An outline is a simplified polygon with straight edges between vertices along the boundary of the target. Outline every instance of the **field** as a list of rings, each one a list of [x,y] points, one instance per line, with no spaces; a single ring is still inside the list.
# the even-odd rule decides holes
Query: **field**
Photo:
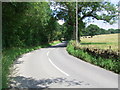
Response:
[[[68,45],[67,44],[67,49],[68,53],[78,58],[80,58],[80,59],[90,63],[101,67],[108,70],[112,71],[116,73],[120,73],[120,61],[118,53],[118,34],[108,34],[104,35],[97,35],[92,38],[88,36],[87,38],[83,37],[81,37],[81,43],[79,44],[76,43],[76,41],[70,41]]]
[[[92,38],[88,38],[87,36],[87,38],[81,37],[81,46],[84,47],[90,47],[91,49],[91,47],[95,48],[104,49],[112,49],[113,51],[117,51],[118,53],[118,34],[105,34],[103,35],[97,35]]]

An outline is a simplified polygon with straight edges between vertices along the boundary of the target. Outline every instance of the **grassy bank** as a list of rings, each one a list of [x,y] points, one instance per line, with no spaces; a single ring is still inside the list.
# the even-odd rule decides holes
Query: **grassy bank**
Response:
[[[120,73],[120,67],[119,69],[120,65],[120,60],[119,60],[112,58],[104,58],[100,56],[96,56],[91,54],[88,52],[82,47],[81,46],[81,45],[76,44],[75,41],[70,41],[68,45],[67,44],[67,49],[68,53],[72,55],[85,61],[93,64],[101,67],[108,70],[112,71],[116,73]]]
[[[53,42],[52,42],[48,44],[43,45],[34,47],[23,47],[25,48],[21,47],[17,47],[6,49],[4,50],[2,54],[3,54],[2,63],[2,88],[7,88],[8,86],[9,79],[8,76],[10,73],[9,69],[15,60],[21,55],[28,52],[38,49],[44,47],[46,47],[60,43],[60,41],[55,41]]]

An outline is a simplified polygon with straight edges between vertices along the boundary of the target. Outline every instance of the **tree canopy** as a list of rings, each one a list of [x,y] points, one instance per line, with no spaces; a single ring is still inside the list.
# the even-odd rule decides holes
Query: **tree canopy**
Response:
[[[112,24],[116,21],[117,17],[117,7],[113,4],[109,3],[111,2],[106,2],[102,1],[104,2],[78,2],[78,18],[79,26],[78,24],[79,28],[79,37],[81,33],[81,32],[85,27],[85,25],[89,20],[94,19],[100,20],[104,20],[104,21],[109,23]],[[57,9],[54,10],[55,14],[55,17],[59,19],[64,19],[67,24],[68,29],[67,30],[69,34],[70,32],[69,38],[70,36],[70,40],[71,38],[75,39],[75,15],[76,7],[75,2],[55,2],[57,3],[53,2],[55,3],[50,4]],[[73,36],[71,35],[73,32]]]
[[[81,33],[81,36],[91,36],[92,37],[96,35],[107,34],[111,34],[120,33],[120,29],[108,29],[108,30],[101,28],[96,25],[92,24],[91,24],[86,27],[85,28]]]
[[[93,37],[93,36],[98,34],[99,30],[99,27],[96,25],[90,24],[85,30],[86,35],[89,36]]]
[[[3,34],[2,39],[3,48],[12,47],[23,46],[21,47],[30,46],[34,46],[46,43],[63,38],[66,40],[75,39],[76,27],[76,2],[30,2],[3,2],[2,7],[2,36]],[[117,12],[116,6],[108,2],[78,2],[78,19],[79,25],[78,23],[79,29],[78,27],[79,35],[78,34],[79,38],[85,30],[86,23],[90,20],[92,19],[103,20],[111,24],[115,22],[117,14],[116,12]],[[57,21],[62,19],[66,22],[62,25],[59,25]],[[98,29],[89,29],[89,31],[96,30]],[[91,28],[95,27],[97,27],[93,25]],[[53,8],[55,9],[51,9],[51,7]],[[110,32],[112,31],[110,30],[109,30]]]
[[[28,46],[34,46],[46,43],[51,41],[59,39],[57,37],[57,36],[59,24],[58,24],[56,19],[51,15],[52,11],[48,2],[38,2],[34,3],[26,2],[4,2],[2,6],[3,11],[2,18],[3,24],[2,22],[3,30],[3,48],[5,47]]]

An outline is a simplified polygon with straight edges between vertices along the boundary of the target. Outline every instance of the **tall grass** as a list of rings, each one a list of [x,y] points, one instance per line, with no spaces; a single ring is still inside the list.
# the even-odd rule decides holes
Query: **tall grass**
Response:
[[[57,41],[47,44],[39,46],[33,47],[23,47],[25,48],[19,47],[15,47],[3,50],[3,54],[2,52],[3,56],[2,61],[2,88],[8,88],[9,82],[8,74],[9,75],[10,74],[10,70],[9,69],[12,65],[15,60],[21,55],[28,52],[38,49],[43,48],[41,47],[46,47],[60,43],[60,41]]]
[[[101,67],[108,70],[112,71],[116,73],[120,73],[120,67],[119,69],[120,65],[120,61],[119,60],[109,59],[103,58],[99,56],[97,56],[97,57],[90,54],[88,52],[81,49],[76,49],[75,46],[75,42],[74,41],[70,41],[68,45],[67,44],[67,49],[68,53],[78,58],[80,58],[80,59],[93,64]]]

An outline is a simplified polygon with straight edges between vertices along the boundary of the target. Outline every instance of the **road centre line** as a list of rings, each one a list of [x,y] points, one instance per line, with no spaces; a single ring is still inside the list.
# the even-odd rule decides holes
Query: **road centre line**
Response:
[[[48,58],[50,62],[54,67],[67,76],[68,76],[70,75],[66,73],[59,68],[52,62],[50,58]]]
[[[63,71],[55,65],[49,57],[48,58],[50,63],[57,69],[62,73],[67,76],[71,76],[70,75]],[[49,50],[47,53],[47,57],[49,54]]]

